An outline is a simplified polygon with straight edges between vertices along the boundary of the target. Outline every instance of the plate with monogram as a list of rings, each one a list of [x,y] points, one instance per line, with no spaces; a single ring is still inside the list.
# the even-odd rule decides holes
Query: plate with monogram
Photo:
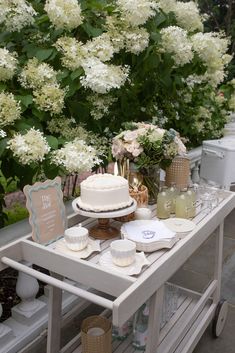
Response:
[[[121,234],[122,238],[131,240],[135,242],[137,250],[147,252],[152,252],[164,248],[170,248],[177,242],[178,238],[175,232],[169,229],[162,221],[156,220],[138,220],[126,223],[121,227]]]
[[[53,245],[54,250],[55,250],[61,253],[75,257],[79,259],[84,259],[88,257],[94,252],[100,252],[101,250],[100,245],[100,241],[98,240],[93,240],[90,238],[88,239],[88,243],[87,247],[79,251],[75,251],[71,250],[67,247],[66,242],[64,238],[59,239],[61,240],[56,241]]]
[[[102,254],[101,258],[100,256],[99,262],[101,266],[106,268],[110,271],[114,271],[125,275],[136,275],[140,273],[141,273],[143,267],[148,265],[149,267],[150,263],[145,256],[146,255],[142,252],[140,253],[136,253],[135,257],[135,261],[130,265],[124,267],[115,265],[112,260],[112,256],[110,251],[105,252],[107,253]]]

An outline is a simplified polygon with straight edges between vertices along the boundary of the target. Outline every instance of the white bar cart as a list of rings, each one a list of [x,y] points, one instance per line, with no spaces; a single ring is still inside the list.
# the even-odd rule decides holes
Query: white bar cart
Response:
[[[143,270],[139,276],[127,276],[110,272],[99,265],[99,258],[108,248],[112,240],[104,240],[101,244],[102,250],[100,254],[91,255],[87,260],[78,260],[58,252],[47,246],[38,244],[27,238],[8,245],[0,250],[0,268],[2,269],[8,266],[24,272],[50,285],[47,353],[72,352],[80,343],[80,336],[75,337],[66,347],[60,349],[60,331],[61,297],[62,289],[70,292],[112,311],[112,321],[115,326],[121,326],[150,298],[150,310],[148,338],[146,349],[146,353],[191,353],[210,322],[214,318],[214,333],[218,336],[223,328],[226,315],[226,304],[220,302],[220,294],[223,244],[223,224],[225,217],[235,208],[235,194],[225,190],[218,206],[210,214],[200,213],[193,219],[197,226],[186,237],[180,240],[169,250],[162,250],[147,254],[148,259],[151,265]],[[178,309],[167,324],[160,331],[161,311],[164,293],[164,284],[209,237],[216,229],[216,245],[214,277],[203,294],[196,293],[185,288],[180,289]],[[135,349],[131,343],[131,336],[121,342],[114,341],[113,352],[118,353],[134,353]],[[48,276],[20,263],[23,259],[49,270],[52,275]],[[78,288],[62,281],[63,276],[94,289],[90,291]],[[82,224],[88,227],[94,225],[95,220],[87,219]],[[77,348],[75,352],[81,352],[81,348]]]

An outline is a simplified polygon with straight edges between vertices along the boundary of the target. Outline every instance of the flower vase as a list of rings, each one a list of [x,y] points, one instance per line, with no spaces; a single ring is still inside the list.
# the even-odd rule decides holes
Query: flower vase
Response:
[[[156,204],[157,200],[157,196],[159,191],[160,185],[160,169],[159,165],[155,165],[155,166],[146,167],[141,169],[141,172],[143,176],[143,183],[148,189],[148,204],[151,205]]]

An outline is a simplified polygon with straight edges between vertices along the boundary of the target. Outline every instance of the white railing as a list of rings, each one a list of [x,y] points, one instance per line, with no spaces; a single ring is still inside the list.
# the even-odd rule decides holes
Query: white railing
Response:
[[[193,183],[198,183],[200,179],[200,175],[199,174],[201,160],[202,146],[198,147],[189,151],[188,155],[190,159],[191,179]]]
[[[36,299],[35,300],[39,287],[36,279],[19,271],[16,287],[16,292],[22,301],[11,309],[12,316],[2,324],[0,324],[0,353],[6,353],[27,352],[29,345],[33,346],[35,344],[46,335],[47,324],[48,320],[48,310],[47,306],[48,302],[48,287],[46,286],[44,291],[44,295]],[[62,304],[62,314],[63,312],[62,327],[63,325],[63,319],[66,323],[89,305],[89,302],[69,293],[64,292]],[[197,183],[199,180],[199,171],[201,156],[201,147],[197,147],[189,152],[192,182]],[[69,227],[82,220],[79,216],[72,213],[68,218]],[[68,284],[81,288],[81,286],[71,281],[67,281]],[[1,304],[0,305],[0,318],[2,313]],[[28,262],[27,266],[32,266]],[[16,233],[16,238],[18,238]]]

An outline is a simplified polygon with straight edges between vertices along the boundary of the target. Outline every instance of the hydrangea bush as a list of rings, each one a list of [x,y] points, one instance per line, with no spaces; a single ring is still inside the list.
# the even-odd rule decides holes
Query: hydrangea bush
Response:
[[[130,121],[146,121],[167,129],[173,128],[188,139],[188,146],[199,145],[203,139],[219,137],[228,115],[228,110],[234,110],[233,83],[223,95],[218,88],[226,77],[226,69],[231,57],[228,53],[229,40],[222,32],[212,33],[205,33],[203,23],[206,17],[201,14],[195,1],[153,0],[0,0],[0,142],[1,168],[6,177],[14,175],[18,177],[21,186],[32,181],[33,176],[43,173],[48,177],[53,177],[57,174],[67,172],[71,173],[92,168],[99,162],[101,154],[107,156],[107,137],[118,132],[123,123]],[[86,155],[90,155],[86,162],[82,163]]]

